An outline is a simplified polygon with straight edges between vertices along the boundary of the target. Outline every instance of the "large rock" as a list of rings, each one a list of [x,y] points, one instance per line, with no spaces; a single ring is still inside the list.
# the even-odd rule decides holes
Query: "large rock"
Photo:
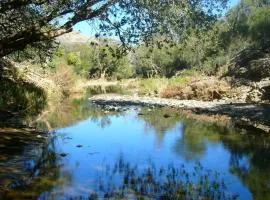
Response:
[[[226,79],[233,87],[234,88],[232,98],[243,101],[243,102],[256,103],[265,102],[269,102],[270,98],[270,89],[269,91],[270,85],[270,78],[263,79],[257,82],[246,79],[240,79],[228,77],[226,77]]]
[[[270,86],[267,87],[263,90],[265,91],[262,96],[262,100],[265,100],[269,102],[270,100]]]
[[[258,81],[262,79],[270,77],[270,57],[269,52],[253,49],[245,49],[235,56],[231,61],[229,65],[228,71],[226,75],[232,77],[245,79],[253,81]]]
[[[234,88],[246,88],[243,90],[238,90],[235,96],[239,99],[242,99],[247,102],[253,102],[257,103],[265,101],[265,102],[269,102],[270,98],[270,67],[270,54],[268,50],[245,49],[233,58],[228,66],[227,74],[225,74],[226,78],[231,84]]]
[[[264,78],[270,77],[270,58],[261,58],[263,59],[254,60],[250,61],[246,66],[238,67],[234,70],[234,76],[237,78],[242,78],[254,81],[258,81]]]

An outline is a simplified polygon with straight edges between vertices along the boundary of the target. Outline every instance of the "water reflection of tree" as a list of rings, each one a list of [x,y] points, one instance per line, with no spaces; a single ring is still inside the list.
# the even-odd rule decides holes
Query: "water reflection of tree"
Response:
[[[180,112],[178,112],[172,109],[162,108],[164,109],[156,109],[152,110],[144,109],[142,111],[143,115],[140,115],[139,118],[143,119],[145,123],[146,130],[154,132],[158,142],[158,144],[162,144],[166,133],[176,127],[178,128],[179,134],[179,139],[175,143],[174,147],[174,151],[188,160],[191,160],[199,158],[204,155],[206,148],[206,144],[209,139],[212,142],[219,142],[220,133],[223,133],[227,131],[227,129],[220,125],[216,123],[211,123],[203,122],[196,120],[188,119],[186,115]],[[176,126],[182,123],[182,126]],[[163,117],[167,115],[168,117]]]
[[[70,126],[76,123],[89,118],[90,119],[95,122],[99,123],[101,127],[104,127],[110,124],[110,120],[108,116],[116,115],[116,112],[106,112],[101,108],[90,104],[88,98],[84,97],[85,98],[77,99],[66,99],[56,108],[51,112],[48,112],[43,115],[45,116],[40,117],[38,125],[39,125],[39,128],[43,130],[59,128]]]
[[[195,160],[201,158],[205,153],[207,149],[207,145],[210,141],[212,143],[216,143],[220,142],[220,136],[229,130],[226,128],[216,123],[203,122],[195,120],[187,119],[183,119],[184,126],[185,128],[184,129],[182,138],[175,142],[174,148],[175,152],[176,152],[187,160]]]
[[[45,191],[49,191],[53,189],[55,185],[63,185],[71,181],[71,176],[67,174],[64,178],[60,178],[60,164],[59,160],[60,158],[55,152],[54,142],[54,138],[47,139],[45,138],[39,138],[33,137],[33,132],[29,137],[21,136],[26,138],[22,138],[19,139],[20,135],[14,136],[10,139],[16,142],[16,146],[10,146],[10,151],[3,151],[5,156],[0,159],[0,164],[1,168],[0,175],[1,179],[6,183],[0,190],[3,190],[2,197],[4,199],[37,199],[41,193]]]
[[[270,140],[269,136],[251,135],[238,135],[234,137],[223,137],[222,141],[231,154],[231,159],[230,164],[231,172],[239,177],[243,182],[250,190],[253,194],[254,199],[270,199],[270,145]]]
[[[185,131],[183,137],[175,143],[175,149],[179,154],[187,159],[192,159],[202,157],[206,149],[207,143],[222,143],[229,152],[230,154],[230,171],[242,180],[243,184],[247,186],[252,193],[255,199],[270,199],[270,148],[270,137],[264,135],[244,134],[239,130],[219,125],[215,123],[207,123],[189,120],[185,122]]]
[[[150,110],[147,108],[143,108],[141,111],[142,114],[137,117],[140,119],[142,119],[145,124],[145,132],[147,133],[152,131],[155,133],[155,137],[157,141],[157,145],[160,146],[163,142],[165,136],[167,132],[174,128],[179,124],[181,123],[181,115],[178,113],[169,109],[156,109]],[[179,130],[179,133],[181,133],[181,130]],[[167,114],[167,117],[163,117],[166,116]]]
[[[252,193],[255,199],[270,199],[270,140],[269,136],[261,135],[253,135],[255,133],[243,134],[241,130],[234,129],[214,123],[208,123],[191,120],[185,120],[184,122],[186,127],[184,133],[183,138],[179,139],[175,144],[175,151],[187,159],[194,159],[203,156],[206,149],[207,143],[223,143],[230,153],[230,166],[231,172],[239,177]]]
[[[161,144],[167,131],[172,129],[180,120],[184,125],[184,130],[182,131],[183,135],[176,141],[173,147],[175,152],[187,160],[192,160],[201,158],[205,153],[208,143],[223,143],[230,153],[230,163],[231,172],[239,177],[242,181],[250,190],[254,196],[255,199],[270,199],[270,138],[267,136],[263,136],[251,134],[242,134],[241,131],[216,123],[210,123],[188,119],[183,115],[174,115],[172,111],[164,111],[153,111],[149,112],[145,111],[144,115],[139,117],[147,122],[147,127],[156,132],[156,136]],[[166,112],[173,116],[178,116],[165,119],[163,116]]]
[[[242,134],[240,130],[233,129],[213,123],[196,122],[188,120],[184,122],[186,128],[183,137],[175,143],[175,149],[179,154],[187,159],[194,159],[203,156],[206,149],[207,143],[222,143],[228,150],[230,154],[230,166],[231,172],[240,178],[253,194],[255,199],[270,199],[270,138],[267,136],[263,136],[251,134]]]

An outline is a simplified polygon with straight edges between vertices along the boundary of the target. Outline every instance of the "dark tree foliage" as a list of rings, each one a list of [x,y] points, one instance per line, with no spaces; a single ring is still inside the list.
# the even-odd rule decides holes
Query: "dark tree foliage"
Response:
[[[218,13],[222,7],[226,5],[227,0],[2,0],[0,3],[0,57],[8,55],[16,51],[25,49],[28,46],[34,46],[41,42],[47,42],[58,36],[71,31],[73,26],[82,21],[98,21],[99,25],[99,32],[96,36],[110,36],[114,34],[119,37],[124,47],[128,47],[131,44],[136,44],[151,41],[151,36],[157,34],[164,34],[169,35],[171,39],[177,40],[181,39],[181,34],[188,30],[189,27],[198,28],[207,27],[218,17],[216,13]]]
[[[250,42],[253,43],[258,47],[264,49],[270,49],[270,0],[241,0],[239,4],[233,9],[228,13],[228,22],[230,23],[231,27],[230,31],[228,31],[227,36],[223,39],[230,39],[230,40],[234,37],[238,36],[246,38],[249,38]]]

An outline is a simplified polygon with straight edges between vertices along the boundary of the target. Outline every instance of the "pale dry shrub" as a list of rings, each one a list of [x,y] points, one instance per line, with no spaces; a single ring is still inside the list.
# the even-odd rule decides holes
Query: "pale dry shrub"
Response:
[[[221,99],[225,97],[229,97],[231,94],[232,90],[230,86],[226,81],[220,80],[218,78],[211,76],[199,76],[191,79],[186,84],[182,85],[170,85],[164,89],[161,93],[161,97],[168,98],[173,98],[177,99],[188,100],[192,99],[199,100],[210,101],[216,99]]]
[[[52,76],[52,79],[57,86],[64,92],[62,93],[68,93],[70,89],[74,86],[76,79],[75,75],[76,76],[70,66],[69,66],[65,64],[62,64],[58,65],[55,72]]]

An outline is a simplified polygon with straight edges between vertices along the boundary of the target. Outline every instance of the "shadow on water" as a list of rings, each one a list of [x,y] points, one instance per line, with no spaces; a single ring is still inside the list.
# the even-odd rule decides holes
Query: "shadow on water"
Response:
[[[109,116],[115,115],[119,115],[122,113],[116,112],[107,112],[105,111],[101,108],[97,107],[93,107],[89,101],[88,98],[76,99],[72,99],[68,98],[63,101],[61,105],[60,105],[52,111],[54,112],[47,113],[39,119],[36,123],[37,128],[41,130],[48,130],[48,126],[53,130],[57,128],[60,128],[74,125],[79,122],[85,120],[89,118],[91,118],[91,120],[96,121],[100,120],[102,124],[106,125],[106,124],[111,122],[109,122]]]
[[[37,137],[32,132],[28,132],[19,132],[6,134],[0,133],[5,135],[0,139],[1,143],[0,152],[0,177],[1,182],[0,191],[0,196],[4,199],[36,199],[40,193],[51,188],[56,185],[61,183],[59,176],[59,170],[60,166],[57,155],[55,152],[54,147],[53,137]]]

